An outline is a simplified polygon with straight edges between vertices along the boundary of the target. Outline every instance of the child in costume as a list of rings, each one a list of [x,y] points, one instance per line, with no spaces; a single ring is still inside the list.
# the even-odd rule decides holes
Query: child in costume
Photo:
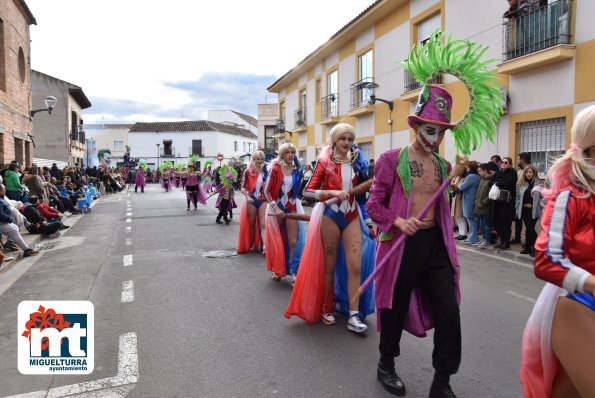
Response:
[[[221,183],[216,189],[219,193],[218,200],[217,198],[216,206],[219,210],[216,220],[217,224],[221,224],[221,217],[227,225],[232,221],[227,215],[232,212],[232,209],[237,207],[234,198],[235,192],[232,185],[237,178],[237,172],[229,165],[226,164],[220,167],[220,173]]]
[[[202,181],[205,192],[208,193],[212,192],[213,188],[213,174],[211,169],[213,161],[208,159],[205,163],[205,168],[203,174],[203,179]]]
[[[196,161],[193,157],[197,155],[193,155],[189,160],[188,165],[188,171],[186,174],[186,178],[185,187],[187,203],[187,211],[191,210],[190,209],[191,200],[194,206],[194,210],[197,210],[197,204],[199,201],[202,205],[206,205],[206,195],[200,184],[200,172],[195,172],[195,165]]]
[[[169,192],[169,191],[172,186],[172,182],[173,176],[172,169],[173,165],[171,162],[167,161],[163,162],[159,167],[160,172],[161,170],[161,185],[165,190],[165,192]]]
[[[282,216],[286,214],[298,213],[303,215],[303,209],[298,197],[302,176],[302,172],[299,161],[296,157],[296,147],[290,143],[285,143],[278,149],[278,157],[271,162],[264,190],[264,195],[268,203],[266,211],[266,234],[265,239],[267,268],[272,274],[273,280],[278,281],[290,274],[292,284],[295,279],[299,265],[304,244],[306,227],[303,221],[282,217],[275,217],[274,215]]]
[[[145,173],[146,163],[142,162],[143,163],[139,162],[139,167],[136,173],[135,180],[135,193],[137,192],[139,185],[141,188],[141,193],[144,193],[145,181],[146,175]]]
[[[245,198],[240,209],[240,228],[238,238],[238,253],[241,254],[256,250],[262,250],[262,246],[265,234],[266,200],[264,196],[264,187],[267,176],[266,164],[264,163],[265,153],[259,150],[252,153],[250,164],[244,171],[241,182],[241,191]]]
[[[285,316],[297,315],[311,324],[321,320],[328,325],[335,324],[334,309],[348,316],[347,329],[360,334],[368,329],[363,321],[367,315],[374,312],[373,289],[368,290],[359,300],[350,301],[357,293],[359,285],[374,270],[375,241],[370,235],[371,222],[364,207],[366,200],[365,192],[357,197],[350,196],[348,192],[358,185],[368,179],[368,163],[359,147],[355,143],[355,130],[350,124],[340,123],[331,129],[327,146],[316,164],[313,175],[303,193],[304,198],[320,200],[312,212],[306,245],[303,252],[299,272]]]
[[[593,361],[595,355],[595,258],[592,253],[595,242],[595,106],[589,106],[576,116],[571,132],[572,143],[569,150],[553,164],[548,173],[550,189],[540,189],[547,201],[542,218],[542,230],[535,244],[535,276],[548,282],[538,298],[523,335],[521,368],[520,374],[525,397],[530,398],[553,397],[592,397],[595,390]]]

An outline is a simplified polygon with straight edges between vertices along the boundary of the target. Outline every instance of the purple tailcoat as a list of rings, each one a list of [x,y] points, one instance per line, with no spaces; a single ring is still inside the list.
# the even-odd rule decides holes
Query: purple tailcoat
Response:
[[[143,187],[145,186],[145,173],[144,171],[139,169],[136,174],[135,181],[135,185]]]
[[[395,219],[399,217],[405,219],[411,216],[418,216],[409,214],[411,206],[411,196],[407,197],[403,185],[397,172],[398,158],[401,148],[385,152],[381,155],[376,163],[374,171],[375,177],[366,206],[369,215],[381,231],[387,233],[392,232],[394,236],[392,240],[379,242],[376,255],[376,265],[387,255],[402,233],[399,229],[392,225]],[[393,293],[401,263],[405,245],[404,241],[392,254],[386,265],[379,271],[374,280],[376,307],[378,311],[377,318],[377,329],[381,331],[380,312],[383,308],[392,308]],[[408,311],[404,325],[405,330],[418,337],[425,337],[427,331],[433,328],[433,322],[428,297],[416,286],[412,292]],[[457,303],[460,303],[460,293],[458,275],[459,264],[456,252],[448,199],[446,195],[441,195],[437,202],[435,211],[436,221],[442,231],[446,248],[455,273]],[[450,163],[447,169],[450,173]]]

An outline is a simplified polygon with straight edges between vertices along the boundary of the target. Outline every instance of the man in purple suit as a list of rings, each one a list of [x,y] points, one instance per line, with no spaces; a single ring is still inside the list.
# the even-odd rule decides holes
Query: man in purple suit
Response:
[[[422,219],[416,217],[427,204],[449,174],[451,167],[437,152],[447,130],[455,126],[449,122],[453,99],[448,92],[439,86],[424,86],[417,103],[414,115],[408,117],[407,122],[415,132],[415,138],[410,145],[383,153],[375,163],[375,178],[366,207],[369,214],[380,230],[376,264],[391,254],[387,264],[379,271],[375,279],[375,294],[377,313],[377,327],[380,331],[380,359],[377,370],[377,378],[386,390],[396,395],[404,395],[406,391],[404,384],[395,371],[394,358],[400,355],[400,342],[403,329],[418,337],[425,337],[427,331],[435,327],[432,361],[435,372],[429,397],[455,397],[450,387],[450,376],[457,372],[461,357],[461,335],[459,305],[459,267],[453,235],[447,191],[443,193]],[[392,250],[401,234],[408,236],[401,245]]]

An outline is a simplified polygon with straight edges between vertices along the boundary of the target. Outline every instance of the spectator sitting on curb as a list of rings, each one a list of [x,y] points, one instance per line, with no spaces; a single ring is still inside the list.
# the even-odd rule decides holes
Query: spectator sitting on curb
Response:
[[[17,210],[24,205],[19,201],[15,201],[5,197],[6,191],[4,186],[0,183],[0,199],[4,200],[7,204],[11,205],[11,209],[13,216],[13,223],[19,227],[19,230],[29,224],[25,217]],[[4,244],[4,248],[5,252],[14,251],[18,251],[19,247],[15,244],[13,240],[7,237],[7,241]],[[0,239],[2,234],[0,232]]]
[[[61,194],[56,185],[56,178],[51,177],[50,181],[48,185],[50,204],[53,204],[59,211],[63,212],[68,211],[74,214],[79,214],[81,211],[74,206],[70,198]]]
[[[40,253],[32,249],[25,243],[19,231],[19,227],[14,222],[14,217],[11,209],[12,205],[8,204],[5,200],[0,198],[0,232],[16,243],[17,246],[21,248],[24,252],[23,256],[28,257],[36,255]],[[0,183],[0,192],[5,193],[5,187]]]
[[[37,207],[39,199],[35,194],[29,197],[30,203],[25,204],[20,210],[31,224],[27,228],[31,234],[43,234],[49,238],[55,238],[61,235],[58,231],[61,227],[61,222],[49,222],[46,218],[42,216]]]
[[[60,229],[67,229],[70,227],[63,224],[64,214],[53,208],[44,202],[44,197],[42,194],[39,198],[37,205],[37,208],[41,215],[46,218],[48,222],[58,222],[62,225]]]

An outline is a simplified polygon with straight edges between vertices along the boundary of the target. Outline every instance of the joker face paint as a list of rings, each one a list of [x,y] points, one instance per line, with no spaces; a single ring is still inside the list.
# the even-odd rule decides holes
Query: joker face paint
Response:
[[[416,134],[415,138],[420,146],[428,153],[435,152],[438,148],[444,137],[446,129],[445,127],[434,124],[428,123],[419,123],[416,130]]]

